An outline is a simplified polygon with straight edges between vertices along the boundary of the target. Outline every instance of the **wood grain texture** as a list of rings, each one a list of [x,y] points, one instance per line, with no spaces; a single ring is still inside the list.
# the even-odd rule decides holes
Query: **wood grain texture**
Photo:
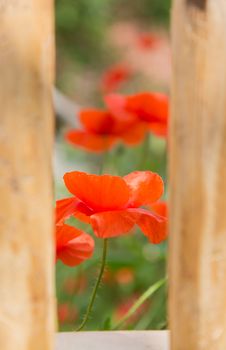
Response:
[[[221,350],[226,349],[226,215],[226,34],[226,0],[206,0],[206,8],[204,12],[194,7],[188,7],[185,0],[174,0],[172,15],[173,69],[170,145],[170,223],[170,326],[172,333],[172,350]]]
[[[1,122],[0,131],[0,248],[0,348],[6,350],[53,350],[53,335],[55,324],[54,306],[55,300],[53,287],[54,283],[53,224],[51,158],[53,136],[52,89],[54,65],[53,8],[53,0],[0,0],[0,104],[1,108],[0,117]]]
[[[204,10],[206,9],[207,1],[208,0],[187,0],[187,5],[197,7],[199,9]]]

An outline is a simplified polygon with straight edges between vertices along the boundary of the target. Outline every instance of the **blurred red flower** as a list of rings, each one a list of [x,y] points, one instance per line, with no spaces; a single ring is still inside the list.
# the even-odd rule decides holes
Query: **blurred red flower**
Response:
[[[121,268],[116,272],[115,277],[116,281],[121,285],[126,285],[132,283],[134,280],[134,272],[132,268],[124,267],[126,268]]]
[[[121,302],[117,307],[113,316],[115,322],[117,322],[124,317],[131,308],[136,301],[139,297],[139,295],[135,294],[134,294],[125,301]],[[133,315],[129,318],[125,324],[125,326],[127,326],[132,323],[136,322],[139,320],[143,313],[147,311],[147,308],[149,304],[150,303],[146,302],[139,307]]]
[[[104,93],[108,93],[117,90],[122,84],[126,82],[132,77],[133,73],[131,69],[125,64],[118,64],[111,67],[107,70],[105,72],[103,76],[101,86],[102,84],[102,89]]]
[[[81,275],[79,276],[69,277],[64,281],[63,286],[63,291],[68,295],[74,295],[75,293],[78,295],[82,293],[83,293],[86,288],[88,283],[87,278],[85,275]]]
[[[125,112],[132,114],[136,117],[136,122],[146,126],[150,132],[158,136],[163,137],[167,136],[168,123],[169,105],[169,101],[167,96],[163,94],[157,93],[151,93],[145,92],[134,95],[126,96],[119,94],[110,94],[105,97],[105,101],[108,108],[110,112],[115,114]]]
[[[65,264],[69,266],[74,266],[78,265],[84,261],[92,256],[94,248],[94,241],[92,237],[84,232],[66,224],[56,225],[56,259],[61,261]]]
[[[162,196],[164,189],[163,181],[159,175],[149,171],[135,171],[124,177],[105,175],[94,175],[76,171],[64,174],[64,181],[67,188],[74,196],[60,201],[56,203],[56,211],[57,223],[60,223],[71,215],[73,215],[86,222],[89,221],[97,237],[102,238],[106,238],[115,237],[127,233],[137,224],[150,241],[156,244],[162,242],[166,237],[166,218],[148,210],[141,208],[143,206],[147,206],[153,204]]]
[[[135,121],[135,116],[123,110],[119,111],[116,113],[111,113],[107,111],[96,109],[88,109],[80,112],[80,119],[82,126],[82,130],[75,129],[68,131],[65,136],[66,140],[73,145],[79,146],[93,152],[100,152],[105,151],[111,148],[120,140],[129,145],[133,145],[142,141],[145,135],[145,129],[144,125],[138,125]]]
[[[58,305],[58,317],[59,321],[61,324],[70,323],[76,321],[78,318],[78,312],[77,308],[73,305],[69,305],[68,303],[63,303]]]
[[[139,35],[137,40],[138,46],[139,47],[144,50],[148,50],[154,48],[158,44],[159,40],[159,38],[155,35],[150,33],[146,33],[144,32]]]
[[[77,283],[75,277],[68,277],[64,282],[62,288],[65,294],[69,295],[73,295],[75,293],[76,289],[76,285]]]

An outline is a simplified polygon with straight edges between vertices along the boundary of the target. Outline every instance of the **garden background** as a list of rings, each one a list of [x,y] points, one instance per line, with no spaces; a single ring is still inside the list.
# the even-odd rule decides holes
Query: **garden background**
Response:
[[[81,107],[101,107],[103,103],[104,76],[114,67],[119,65],[128,66],[132,75],[118,87],[117,91],[128,93],[147,91],[159,91],[169,93],[170,66],[170,48],[168,35],[169,13],[169,0],[99,0],[56,0],[57,77],[57,87]],[[99,291],[92,315],[86,329],[93,330],[110,329],[125,313],[139,296],[151,285],[166,275],[167,242],[158,245],[151,245],[144,236],[136,232],[110,241],[107,267],[102,286]],[[85,262],[78,267],[70,268],[58,261],[56,268],[58,310],[60,330],[73,330],[80,322],[85,312],[93,284],[98,271],[101,249],[101,242],[95,238],[96,245],[94,258]],[[117,175],[124,175],[134,170],[151,170],[160,174],[165,182],[167,197],[166,160],[166,141],[152,135],[144,144],[131,148],[120,145],[111,151],[105,162],[104,171]],[[64,140],[64,133],[70,127],[61,120],[57,122],[57,135],[55,161],[55,191],[57,200],[67,195],[62,178],[65,171],[78,170],[98,173],[102,159],[102,155],[90,153],[68,145]],[[137,313],[124,325],[124,329],[167,329],[166,308],[166,290],[164,286],[139,309]],[[146,37],[153,38],[153,44],[149,42]]]

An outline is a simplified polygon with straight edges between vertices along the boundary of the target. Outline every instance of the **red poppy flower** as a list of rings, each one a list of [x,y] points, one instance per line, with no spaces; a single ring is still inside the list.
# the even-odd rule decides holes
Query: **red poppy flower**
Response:
[[[131,145],[139,143],[144,138],[145,132],[145,127],[142,125],[138,125],[135,122],[135,116],[132,114],[122,110],[116,113],[116,114],[96,109],[91,109],[89,110],[84,110],[80,112],[80,119],[83,129],[81,130],[70,130],[65,136],[67,141],[74,145],[82,147],[90,151],[99,152],[105,151],[111,148],[120,140],[127,144]]]
[[[71,215],[78,217],[83,221],[90,222],[97,237],[104,238],[115,237],[127,233],[137,224],[152,243],[159,243],[166,238],[166,218],[157,214],[153,211],[142,208],[144,206],[152,205],[162,196],[164,188],[162,180],[160,176],[150,171],[135,171],[124,177],[105,175],[94,175],[76,171],[64,174],[64,180],[67,188],[75,197],[57,202],[57,222],[60,222]]]
[[[129,96],[125,96],[118,94],[110,94],[105,97],[105,101],[109,110],[113,113],[122,113],[122,111],[135,115],[138,123],[144,124],[148,127],[149,131],[159,136],[167,136],[169,102],[167,96],[163,94],[157,93],[141,93],[134,95]]]
[[[127,65],[123,64],[120,64],[113,66],[106,71],[103,76],[102,81],[102,88],[104,92],[105,93],[107,93],[117,90],[121,85],[129,80],[133,74],[132,71]]]
[[[137,39],[138,45],[139,47],[144,50],[148,50],[154,48],[159,41],[159,40],[154,34],[148,33],[141,33],[138,37],[138,41]]]
[[[84,232],[77,229],[68,225],[65,224],[61,225],[56,225],[56,259],[60,260],[65,264],[69,266],[74,266],[78,265],[84,261],[92,256],[94,248],[94,241],[92,237]]]

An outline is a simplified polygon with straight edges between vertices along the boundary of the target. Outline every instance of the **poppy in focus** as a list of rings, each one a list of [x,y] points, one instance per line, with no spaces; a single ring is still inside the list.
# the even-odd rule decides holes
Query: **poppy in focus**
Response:
[[[79,146],[89,151],[98,152],[102,152],[111,149],[119,140],[129,145],[133,145],[142,141],[145,135],[145,129],[144,125],[138,125],[135,121],[135,116],[132,114],[122,110],[116,113],[111,113],[107,111],[96,109],[88,109],[80,112],[80,121],[82,125],[82,130],[75,129],[68,131],[65,136],[66,140],[73,145]]]
[[[106,71],[103,76],[102,81],[102,88],[104,92],[105,93],[109,93],[118,89],[121,85],[129,80],[133,74],[132,71],[127,65],[123,64],[120,64],[113,66]]]
[[[105,101],[108,108],[113,114],[122,113],[122,111],[132,114],[136,117],[136,122],[146,126],[149,131],[158,136],[163,137],[167,136],[168,123],[169,105],[169,101],[167,96],[163,94],[157,93],[151,93],[145,92],[134,95],[126,96],[119,94],[110,94],[105,97]]]
[[[66,265],[70,266],[74,266],[78,265],[84,261],[92,256],[94,248],[94,241],[92,237],[84,232],[66,224],[56,225],[56,259],[62,261]]]
[[[56,202],[56,211],[57,223],[60,223],[67,218],[73,215],[83,221],[90,223],[97,237],[102,238],[107,238],[119,236],[128,233],[137,224],[143,233],[147,236],[150,242],[157,244],[164,240],[167,234],[166,225],[166,218],[152,211],[143,208],[143,206],[149,206],[159,200],[163,193],[164,189],[163,181],[159,175],[149,171],[135,171],[123,177],[107,175],[94,175],[76,171],[64,174],[64,181],[67,188],[73,195],[73,197],[64,199]]]

